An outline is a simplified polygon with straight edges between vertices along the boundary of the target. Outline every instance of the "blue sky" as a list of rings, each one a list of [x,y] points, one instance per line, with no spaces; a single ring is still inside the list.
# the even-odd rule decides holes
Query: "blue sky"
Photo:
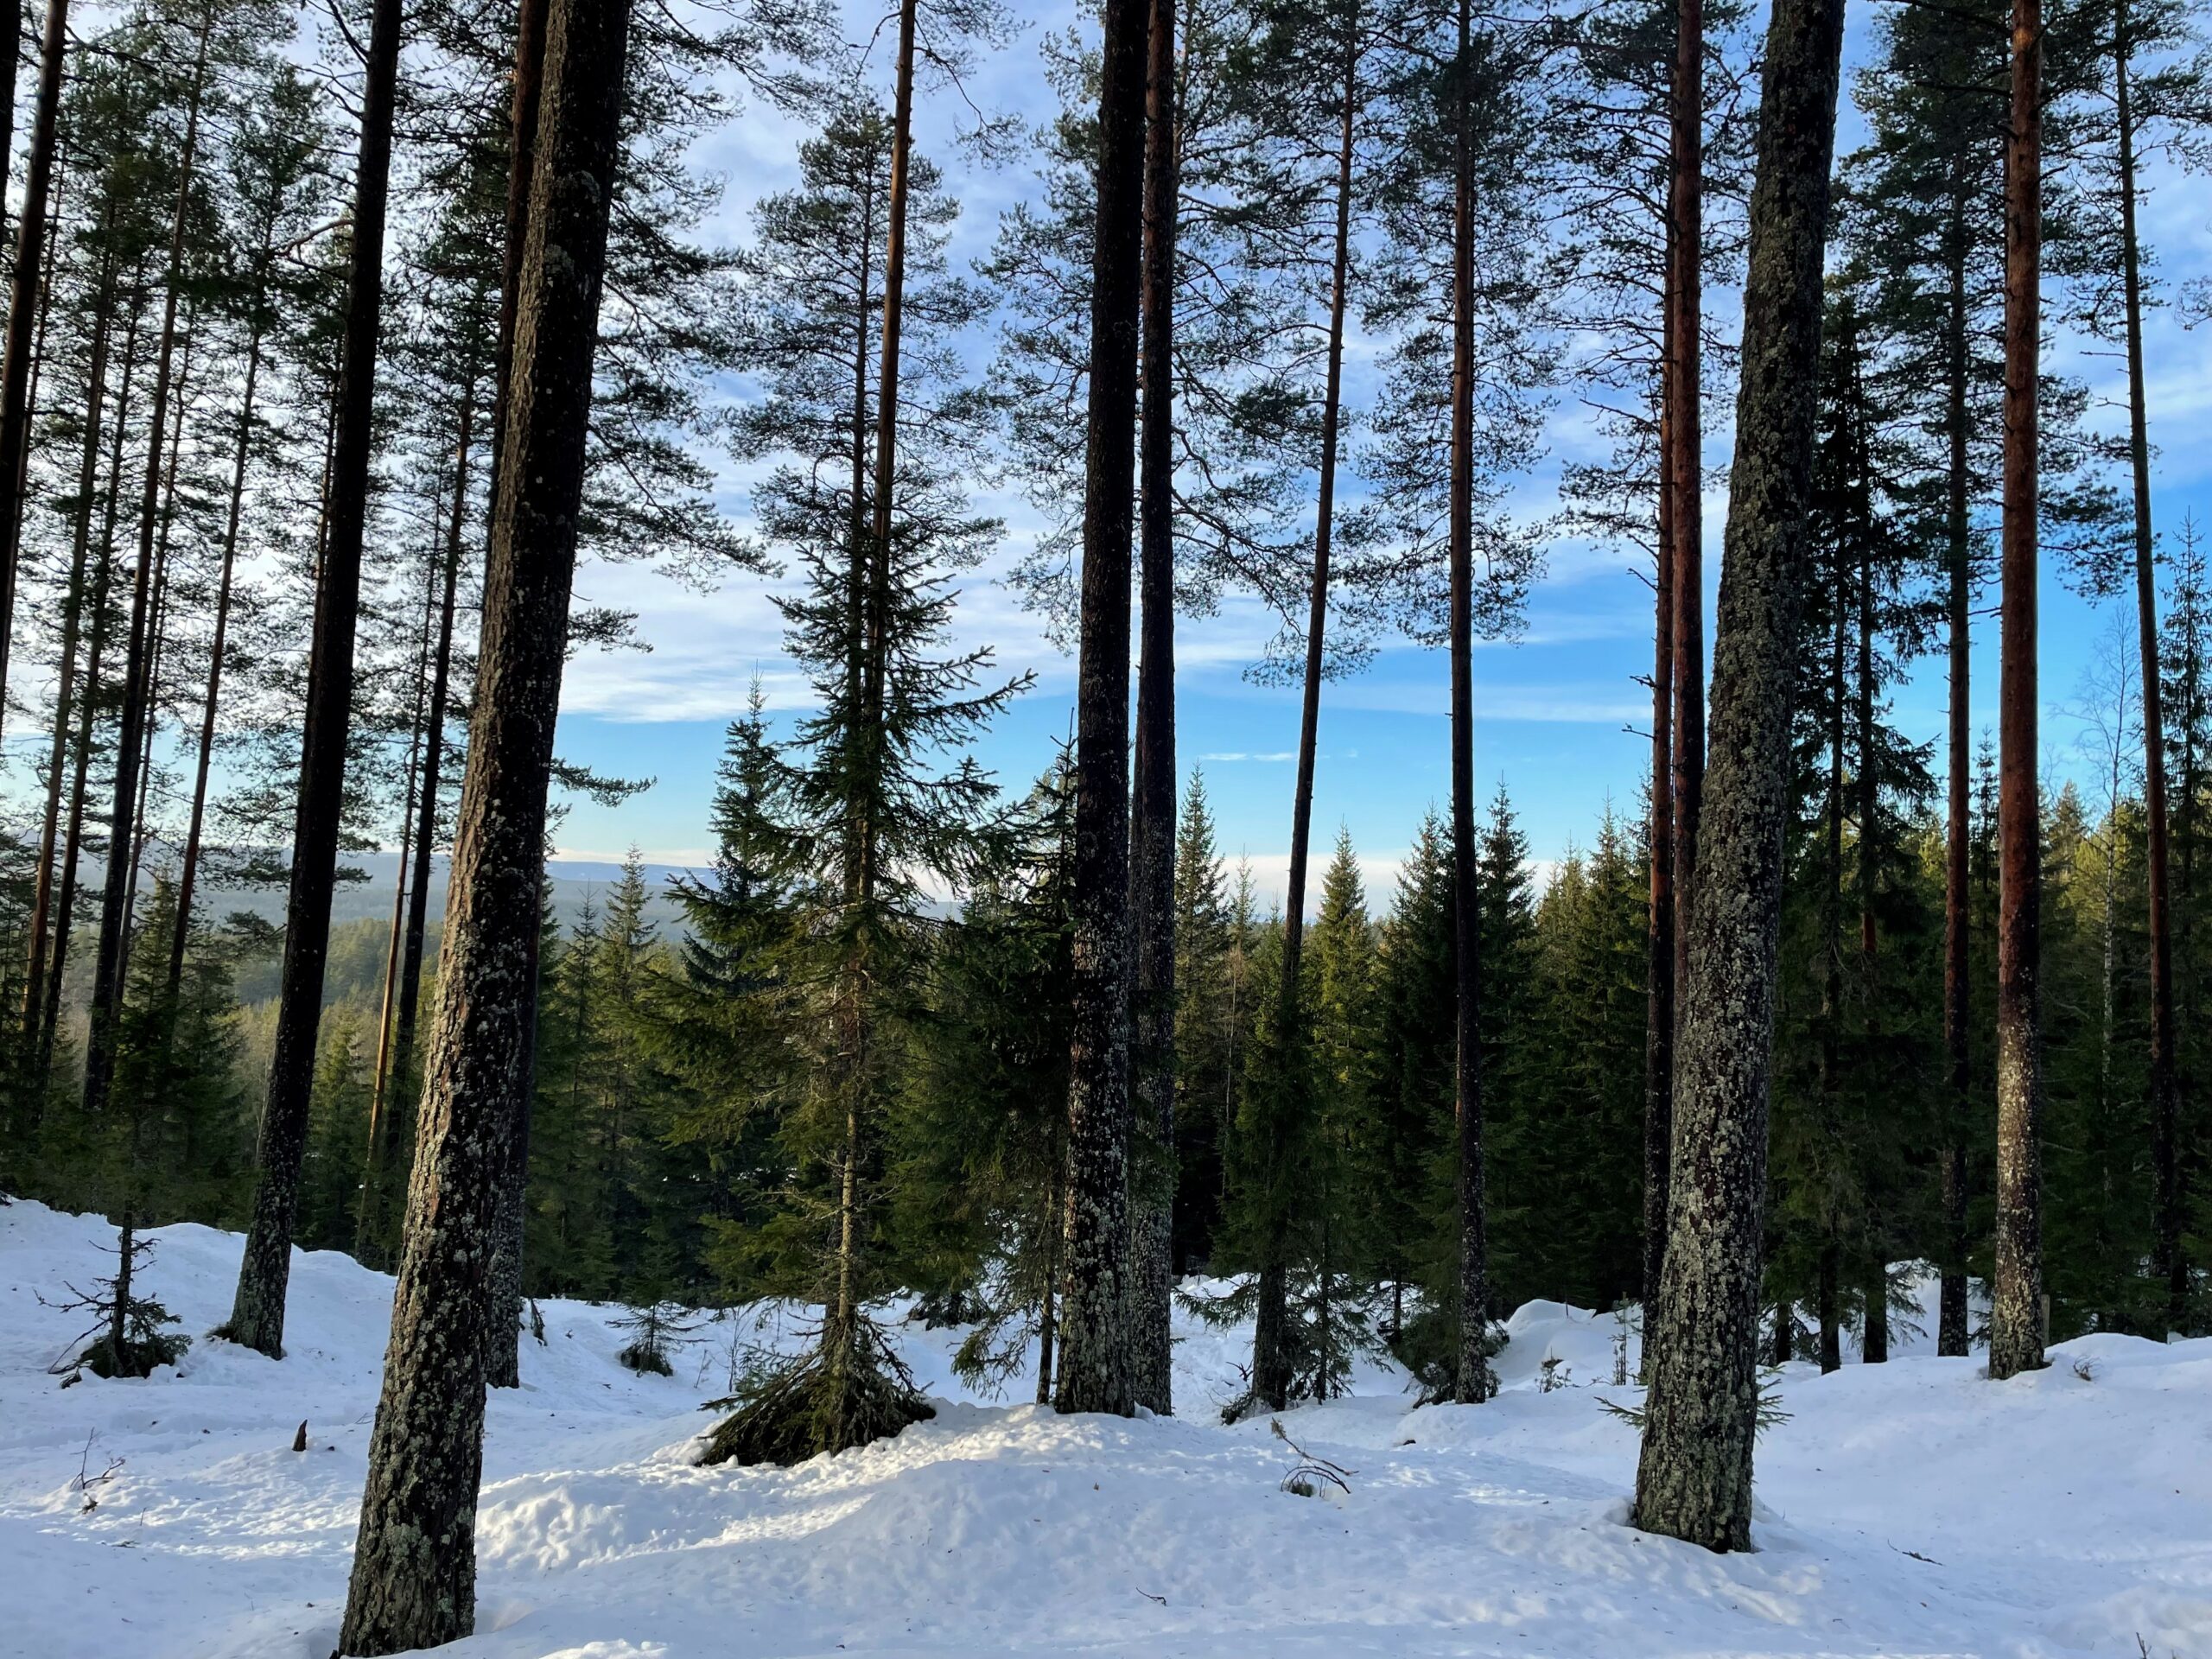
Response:
[[[780,649],[776,615],[754,582],[700,595],[636,568],[588,568],[579,575],[579,599],[636,609],[650,652],[588,656],[570,665],[559,744],[565,757],[656,784],[618,810],[573,803],[558,837],[562,857],[600,861],[637,845],[651,862],[695,863],[704,856],[708,800],[722,731],[758,674],[783,719],[804,694]],[[1645,723],[1651,621],[1649,591],[1627,550],[1556,543],[1518,641],[1479,646],[1476,664],[1477,760],[1482,798],[1504,779],[1540,861],[1589,843],[1606,803],[1633,811],[1649,743],[1626,728]],[[1423,811],[1448,792],[1444,663],[1439,652],[1387,649],[1362,676],[1324,689],[1316,791],[1316,843],[1349,827],[1378,903]],[[1262,891],[1279,895],[1286,859],[1298,715],[1295,689],[1253,685],[1243,673],[1272,627],[1253,607],[1230,602],[1218,615],[1179,626],[1179,760],[1205,769],[1225,855],[1249,856]],[[981,496],[1009,521],[1007,554],[975,575],[961,594],[961,638],[991,644],[1008,671],[1033,670],[1037,686],[1001,719],[977,753],[1013,787],[1025,787],[1071,728],[1074,671],[996,578],[1036,523],[1016,496]],[[2164,309],[2151,318],[2148,359],[2156,523],[2168,531],[2189,511],[2212,530],[2212,453],[2199,439],[2212,410],[2212,327],[2190,334]],[[2126,613],[2085,604],[2047,567],[2042,593],[2044,758],[2054,776],[2086,773],[2080,708]],[[795,176],[795,128],[756,111],[717,137],[700,158],[728,181],[716,235],[741,238],[750,202]],[[2143,227],[2171,285],[2212,272],[2212,193],[2202,179],[2154,173]],[[962,261],[987,245],[1000,210],[1031,185],[1021,168],[963,175],[949,153],[942,98],[922,112],[917,142],[943,160],[966,207],[953,255]],[[1024,35],[977,78],[978,102],[1042,115],[1039,34],[1065,26],[1073,9],[1034,10]],[[1597,448],[1569,387],[1560,387],[1547,456],[1517,495],[1532,518],[1549,510],[1559,462]],[[1913,737],[1940,738],[1946,690],[1942,660],[1925,660],[1895,693],[1897,719]],[[2055,362],[2084,377],[2099,397],[2098,422],[2120,428],[2118,365],[2061,337]],[[1994,614],[1977,619],[1975,725],[1994,724]],[[1719,582],[1725,495],[1707,501],[1708,614]],[[1710,405],[1707,461],[1726,465],[1730,397]],[[1857,60],[1871,37],[1876,8],[1854,3],[1847,57]],[[744,480],[731,473],[723,510],[747,517]],[[1853,143],[1855,119],[1847,109],[1840,149]]]

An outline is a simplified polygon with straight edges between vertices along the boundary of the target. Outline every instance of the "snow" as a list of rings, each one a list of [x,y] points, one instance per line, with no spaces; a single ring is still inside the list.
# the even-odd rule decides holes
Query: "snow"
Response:
[[[2212,1656],[2212,1339],[2170,1345],[2099,1336],[2056,1349],[2051,1369],[1999,1385],[1904,1332],[1890,1365],[1786,1369],[1783,1422],[1761,1440],[1757,1554],[1721,1558],[1626,1527],[1637,1439],[1598,1402],[1637,1397],[1612,1386],[1613,1317],[1539,1302],[1515,1314],[1497,1402],[1417,1410],[1387,1364],[1363,1369],[1354,1397],[1284,1414],[1288,1435],[1349,1471],[1350,1495],[1305,1498],[1278,1490],[1293,1455],[1266,1423],[1217,1425],[1249,1333],[1179,1324],[1176,1419],[1073,1417],[974,1397],[950,1373],[959,1332],[901,1325],[899,1342],[940,1414],[890,1442],[787,1471],[693,1466],[699,1402],[724,1391],[732,1345],[794,1339],[794,1315],[772,1308],[697,1330],[671,1378],[634,1376],[617,1364],[619,1308],[547,1302],[545,1346],[524,1341],[522,1389],[493,1394],[479,1526],[480,1626],[456,1659],[766,1659],[806,1655],[1429,1656]],[[326,1658],[336,1641],[391,1285],[336,1253],[295,1258],[288,1357],[279,1364],[201,1334],[226,1313],[240,1240],[196,1225],[162,1229],[147,1281],[196,1337],[181,1365],[143,1382],[60,1381],[48,1371],[82,1321],[45,1305],[105,1269],[111,1230],[24,1201],[0,1210],[0,1655]]]

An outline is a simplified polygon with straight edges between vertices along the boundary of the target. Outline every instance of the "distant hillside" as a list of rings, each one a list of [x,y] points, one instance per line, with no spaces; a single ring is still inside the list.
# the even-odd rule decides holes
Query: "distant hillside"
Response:
[[[390,919],[398,855],[388,852],[350,856],[342,863],[365,874],[368,879],[341,883],[333,900],[333,925],[366,919]],[[563,922],[573,923],[588,901],[596,905],[607,887],[620,877],[620,865],[582,861],[559,861],[549,868],[548,884],[556,910]],[[286,897],[283,886],[216,889],[206,894],[206,903],[216,916],[243,912],[281,925]],[[666,927],[680,924],[682,912],[665,886],[671,877],[691,873],[682,867],[646,865],[644,873],[653,896],[648,908],[648,918]],[[433,861],[429,905],[433,925],[443,914],[449,860],[442,855]]]

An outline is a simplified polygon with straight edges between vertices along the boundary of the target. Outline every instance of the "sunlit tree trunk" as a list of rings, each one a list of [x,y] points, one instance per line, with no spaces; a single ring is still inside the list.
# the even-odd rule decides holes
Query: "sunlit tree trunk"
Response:
[[[531,1086],[545,810],[582,502],[608,207],[618,166],[627,0],[554,0],[548,19],[527,251],[521,265],[511,384],[485,588],[479,679],[453,864],[443,955],[393,1318],[340,1649],[349,1655],[385,1655],[458,1640],[473,1631],[475,1612],[474,1531],[484,1426],[486,1289],[514,1129]]]
[[[2040,1023],[2040,805],[2037,775],[2037,483],[2041,205],[2040,124],[2041,0],[2014,0],[2012,25],[2012,96],[2005,171],[2006,281],[1999,808],[1999,879],[1997,1002],[1998,1134],[1995,1265],[1990,1328],[1990,1375],[1998,1380],[2043,1366],[2045,1327],[2041,1235],[2041,1137],[2044,1090]]]

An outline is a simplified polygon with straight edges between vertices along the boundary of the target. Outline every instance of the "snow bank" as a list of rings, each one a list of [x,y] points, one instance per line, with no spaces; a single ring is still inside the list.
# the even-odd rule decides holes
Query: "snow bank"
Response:
[[[793,1317],[774,1308],[696,1332],[671,1378],[634,1376],[616,1364],[615,1309],[545,1303],[546,1345],[524,1343],[523,1389],[493,1395],[480,1525],[480,1629],[456,1659],[764,1659],[804,1655],[1446,1656],[2135,1656],[2139,1634],[2156,1659],[2212,1655],[2212,1340],[2164,1346],[2107,1336],[2066,1345],[2050,1370],[2000,1385],[1909,1341],[1888,1367],[1788,1368],[1783,1424],[1761,1446],[1759,1553],[1726,1559],[1626,1529],[1635,1434],[1598,1407],[1613,1369],[1613,1317],[1540,1303],[1516,1313],[1497,1402],[1413,1411],[1401,1376],[1369,1366],[1353,1398],[1286,1414],[1288,1433],[1352,1472],[1349,1497],[1306,1499],[1277,1490],[1291,1459],[1264,1422],[1221,1428],[1212,1407],[1235,1392],[1248,1333],[1179,1325],[1177,1420],[1078,1418],[970,1398],[950,1373],[959,1333],[901,1326],[901,1346],[941,1413],[890,1443],[788,1471],[692,1467],[698,1402],[725,1389],[731,1343],[791,1341]],[[104,1225],[22,1202],[0,1211],[0,1654],[325,1657],[335,1643],[391,1283],[332,1253],[296,1258],[288,1358],[281,1365],[200,1336],[179,1367],[143,1382],[85,1380],[64,1390],[47,1370],[79,1324],[39,1302],[103,1270]],[[239,1240],[200,1227],[163,1230],[149,1284],[196,1334],[226,1314]],[[311,1449],[289,1450],[302,1418]]]

